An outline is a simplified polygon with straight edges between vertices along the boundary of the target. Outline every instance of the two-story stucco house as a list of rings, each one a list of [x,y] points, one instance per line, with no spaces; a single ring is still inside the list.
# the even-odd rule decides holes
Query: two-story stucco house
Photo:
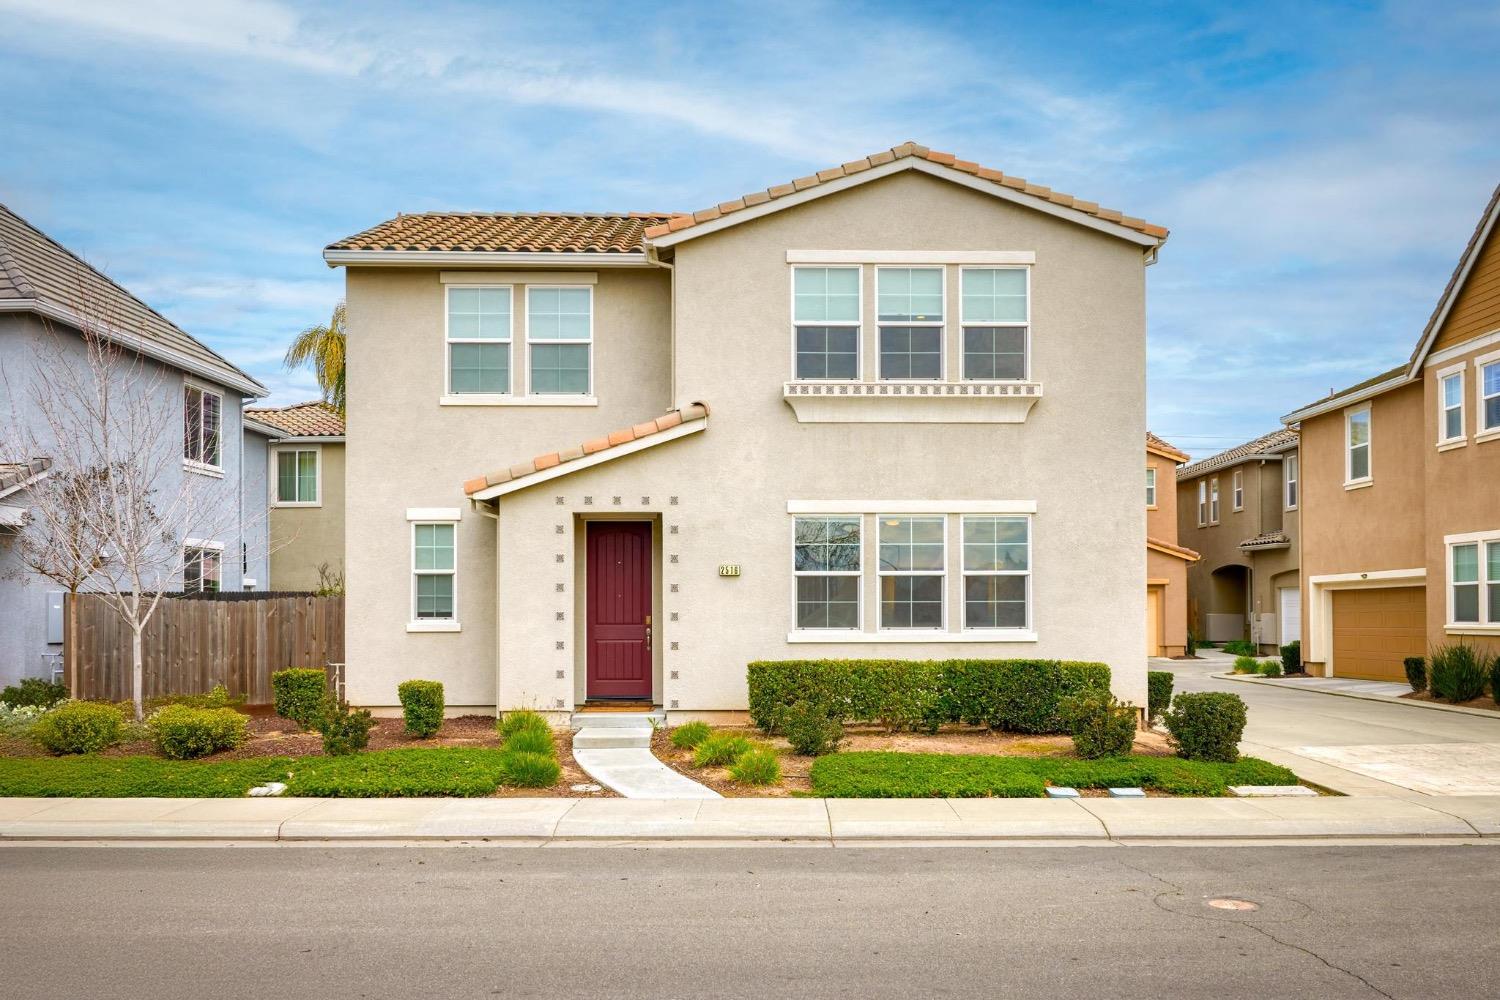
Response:
[[[912,143],[687,215],[403,214],[326,248],[325,261],[347,269],[351,436],[346,443],[347,691],[351,702],[389,708],[404,678],[439,678],[455,711],[532,706],[558,715],[606,698],[652,702],[677,719],[730,717],[746,708],[745,664],[756,659],[826,657],[1052,657],[1107,661],[1119,697],[1145,704],[1145,534],[1138,465],[1145,426],[1145,271],[1168,234],[1160,227]]]
[[[1196,551],[1179,544],[1177,492],[1174,485],[1176,468],[1191,456],[1148,430],[1146,437],[1147,607],[1146,651],[1149,656],[1178,657],[1185,655],[1188,635],[1188,569],[1200,558]]]
[[[318,400],[278,407],[245,409],[246,425],[258,427],[268,436],[268,464],[266,470],[268,487],[270,551],[268,588],[280,591],[314,591],[338,588],[344,577],[344,456],[345,426],[343,418],[331,404]]]
[[[1450,641],[1500,647],[1500,340],[1500,190],[1496,188],[1409,359],[1397,367],[1289,414],[1283,421],[1300,429],[1303,468],[1301,570],[1305,592],[1303,657],[1312,673],[1386,680],[1403,680],[1403,660]]]

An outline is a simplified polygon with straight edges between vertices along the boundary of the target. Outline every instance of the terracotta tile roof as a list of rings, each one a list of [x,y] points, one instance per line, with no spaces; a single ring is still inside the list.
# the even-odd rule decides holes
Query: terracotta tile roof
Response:
[[[332,405],[315,400],[277,408],[246,408],[243,413],[248,418],[281,430],[289,437],[332,436],[341,436],[345,434],[345,422]]]
[[[1196,561],[1201,558],[1200,553],[1194,550],[1154,537],[1148,536],[1147,541],[1148,548],[1155,548],[1168,554],[1176,556],[1190,562]]]
[[[24,482],[47,471],[52,466],[52,459],[43,457],[32,459],[28,462],[0,463],[0,497],[17,489]]]
[[[0,203],[0,301],[14,301],[58,308],[96,328],[108,327],[161,348],[199,367],[208,378],[216,375],[230,379],[228,383],[244,391],[252,388],[258,397],[266,393],[259,382],[171,322],[140,299]],[[148,346],[139,348],[144,353],[150,353]]]
[[[683,408],[633,426],[620,429],[576,446],[540,456],[466,481],[464,487],[465,495],[473,495],[486,489],[516,480],[636,441],[645,439],[684,424],[707,419],[709,411],[707,404],[700,401]]]
[[[911,141],[887,150],[760,191],[690,214],[680,215],[655,223],[644,231],[648,240],[676,232],[840,178],[853,175],[900,159],[917,158],[956,169],[997,185],[1040,198],[1053,204],[1077,210],[1099,219],[1117,224],[1162,240],[1169,234],[1167,229],[1098,205],[971,162],[959,159],[952,153],[936,152]]]
[[[1190,461],[1190,455],[1151,432],[1147,430],[1146,435],[1147,449],[1174,460],[1179,463],[1184,463]]]
[[[667,213],[591,214],[555,213],[483,213],[431,212],[402,215],[329,245],[327,250],[491,252],[578,252],[615,253],[638,252],[643,249],[643,235],[647,228],[674,218]]]
[[[1242,549],[1277,548],[1290,545],[1290,539],[1288,535],[1280,531],[1275,532],[1264,532],[1244,541],[1240,542],[1238,547]]]
[[[1299,432],[1290,428],[1281,428],[1258,438],[1178,469],[1177,480],[1181,481],[1234,465],[1252,456],[1283,450],[1297,444]]]

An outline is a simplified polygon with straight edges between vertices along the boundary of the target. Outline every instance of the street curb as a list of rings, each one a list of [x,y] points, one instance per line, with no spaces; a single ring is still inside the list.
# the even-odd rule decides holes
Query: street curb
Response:
[[[1275,679],[1255,677],[1245,674],[1224,673],[1208,675],[1214,678],[1261,685],[1286,690],[1301,690],[1306,693],[1334,696],[1413,707],[1488,718],[1500,721],[1500,711],[1493,711],[1379,695],[1311,688],[1301,688],[1294,683],[1279,682]]]

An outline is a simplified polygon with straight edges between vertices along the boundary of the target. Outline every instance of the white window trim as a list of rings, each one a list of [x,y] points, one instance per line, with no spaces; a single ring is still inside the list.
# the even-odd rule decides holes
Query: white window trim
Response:
[[[1032,299],[1031,278],[1032,268],[1028,266],[960,267],[959,292],[960,307],[958,356],[959,378],[963,381],[986,383],[1030,382],[1032,375]],[[963,273],[972,270],[1022,270],[1026,277],[1025,301],[1026,305],[1023,369],[1023,376],[1018,380],[1002,379],[969,379],[963,369],[965,353],[963,349],[964,330],[967,325],[991,327],[1003,326],[1012,328],[1024,324],[1016,321],[998,322],[976,322],[969,324],[962,315],[963,305]]]
[[[1344,485],[1346,489],[1358,488],[1373,483],[1373,417],[1371,404],[1367,402],[1357,406],[1350,407],[1344,410],[1345,438],[1344,458],[1345,474]],[[1356,478],[1352,476],[1352,429],[1354,418],[1361,414],[1366,414],[1367,440],[1363,446],[1367,450],[1366,475]]]
[[[1209,479],[1208,500],[1209,525],[1216,525],[1220,523],[1221,507],[1221,497],[1218,476],[1214,476]]]
[[[1485,397],[1483,375],[1486,367],[1500,363],[1500,350],[1474,358],[1475,372],[1476,416],[1475,433],[1474,437],[1476,442],[1500,438],[1500,425],[1485,426],[1485,401],[1495,396]]]
[[[864,331],[863,311],[864,303],[864,265],[846,262],[806,264],[790,267],[788,284],[790,329],[790,365],[791,381],[802,383],[814,383],[845,384],[863,381],[864,353],[863,349]],[[797,330],[799,324],[796,315],[796,271],[804,269],[826,270],[839,268],[855,270],[857,275],[857,305],[858,313],[856,321],[816,322],[809,321],[800,325],[815,326],[852,327],[856,332],[856,361],[854,377],[848,379],[836,378],[800,378],[797,373]]]
[[[874,319],[875,373],[877,382],[928,382],[941,383],[947,380],[947,327],[949,320],[949,310],[947,280],[947,266],[943,264],[889,264],[876,267],[874,295],[875,311]],[[879,313],[880,285],[880,272],[887,269],[918,270],[933,270],[939,272],[942,297],[942,318],[940,322],[924,321],[892,321],[887,324],[881,321]],[[884,325],[936,329],[939,333],[939,363],[937,376],[931,379],[911,377],[885,378],[881,373],[881,330]]]
[[[1483,634],[1500,634],[1500,620],[1489,620],[1489,586],[1494,583],[1500,583],[1500,579],[1490,580],[1488,572],[1487,546],[1491,543],[1500,543],[1500,530],[1449,535],[1444,537],[1445,553],[1445,631],[1452,633]],[[1453,549],[1457,546],[1474,544],[1477,549],[1477,580],[1473,585],[1477,587],[1478,622],[1459,622],[1455,620],[1454,608]]]
[[[1157,469],[1153,466],[1146,467],[1147,479],[1147,502],[1146,506],[1148,510],[1159,509],[1157,490],[1158,488],[1157,479]]]
[[[1241,512],[1244,508],[1243,470],[1237,469],[1232,472],[1232,492],[1231,496],[1232,502],[1232,512]]]
[[[224,470],[223,463],[228,437],[225,432],[226,415],[223,392],[195,379],[184,378],[181,400],[183,407],[182,416],[185,421],[187,403],[186,394],[188,389],[197,390],[204,397],[211,395],[219,399],[219,463],[211,463],[183,456],[182,463],[185,470],[204,474],[217,478],[223,478]],[[200,451],[202,444],[202,412],[200,403],[199,423],[200,427]]]
[[[894,514],[1033,514],[1037,512],[1037,502],[1030,500],[986,500],[976,501],[954,500],[914,501],[882,500],[868,501],[846,500],[820,501],[788,500],[786,512],[794,514],[823,514],[833,516],[848,516],[877,513]]]
[[[897,634],[901,635],[922,634],[937,635],[947,633],[949,618],[949,599],[948,590],[949,568],[950,518],[945,514],[894,514],[887,512],[875,515],[875,532],[872,542],[876,556],[875,560],[877,596],[876,618],[877,622],[877,634]],[[879,542],[880,521],[886,517],[907,519],[940,517],[943,530],[942,551],[944,568],[939,572],[928,570],[884,570],[879,564]],[[939,626],[918,628],[888,627],[883,620],[883,602],[880,598],[880,579],[886,577],[919,577],[941,576],[941,620]]]
[[[786,250],[787,263],[813,265],[844,265],[861,263],[891,265],[922,264],[954,264],[980,267],[1035,264],[1036,257],[1035,251],[970,251],[962,250],[930,251],[894,250]]]
[[[959,550],[961,577],[965,579],[970,576],[1025,576],[1025,624],[1019,628],[990,628],[970,627],[967,622],[967,602],[961,589],[961,629],[964,634],[991,635],[1027,634],[1034,638],[1033,623],[1033,539],[1034,519],[1029,515],[1024,515],[1027,529],[1026,556],[1027,569],[1023,571],[1005,570],[968,570],[964,558],[964,523],[968,518],[960,517]]]
[[[795,641],[790,636],[832,636],[841,641],[863,634],[864,612],[864,576],[868,553],[866,545],[866,519],[862,514],[846,512],[802,513],[792,517],[790,528],[792,570],[791,589],[791,616],[792,627],[788,641]],[[855,571],[801,570],[796,569],[796,548],[797,544],[796,523],[798,519],[830,519],[839,517],[855,520],[859,525],[859,569]],[[798,595],[798,579],[804,577],[823,577],[828,576],[858,577],[856,588],[856,626],[852,628],[804,628],[797,625]],[[811,641],[805,638],[799,641]]]
[[[593,405],[597,403],[595,393],[597,358],[594,350],[595,334],[595,305],[594,286],[585,284],[525,284],[524,308],[525,312],[524,320],[526,348],[526,360],[524,372],[524,395],[529,399],[538,401],[530,405]],[[586,341],[571,339],[547,340],[533,340],[530,331],[530,298],[534,290],[577,290],[586,289],[589,299],[589,336]],[[587,392],[571,394],[559,393],[553,394],[533,393],[531,385],[531,352],[534,344],[575,346],[584,344],[588,347],[589,369],[589,380]],[[514,392],[514,377],[511,385]]]
[[[514,287],[508,284],[476,284],[458,285],[444,284],[444,392],[443,399],[494,398],[504,399],[515,395],[516,375],[514,336],[515,320]],[[506,347],[509,392],[501,394],[487,393],[454,393],[451,384],[452,367],[451,354],[453,344],[502,344]],[[456,287],[466,291],[503,290],[508,298],[508,327],[505,338],[453,338],[449,330],[451,310],[451,293]]]
[[[409,525],[408,546],[409,565],[408,580],[410,617],[405,630],[410,633],[435,632],[461,632],[461,623],[457,617],[459,594],[458,563],[459,558],[457,524],[462,518],[462,508],[407,508],[405,515]],[[416,619],[416,607],[415,528],[420,524],[437,524],[454,523],[453,607],[455,619]]]
[[[1284,509],[1288,511],[1294,511],[1298,509],[1300,501],[1300,454],[1287,455],[1283,462],[1283,495]],[[1289,470],[1292,474],[1286,475]]]
[[[270,500],[272,508],[317,508],[323,506],[321,489],[322,479],[321,470],[322,462],[321,445],[313,443],[288,444],[271,446],[268,476],[270,480]],[[314,453],[314,491],[315,499],[311,501],[282,501],[279,497],[279,456],[284,453],[296,454],[303,451],[310,451]]]
[[[186,577],[186,568],[189,562],[187,552],[193,549],[214,551],[218,553],[217,570],[218,575],[216,592],[224,592],[224,545],[221,541],[209,539],[185,538],[182,545],[183,557],[183,589],[186,593],[187,582]],[[205,592],[200,589],[197,593]]]
[[[1466,361],[1440,370],[1435,373],[1437,389],[1436,395],[1438,416],[1437,423],[1437,444],[1440,449],[1446,449],[1466,445],[1468,439],[1467,428],[1466,395],[1463,374],[1468,365]],[[1459,413],[1460,433],[1452,437],[1446,436],[1447,413],[1453,408],[1446,404],[1445,383],[1448,378],[1457,378],[1459,387],[1459,400],[1456,408]]]
[[[1207,479],[1199,479],[1198,484],[1197,513],[1197,524],[1200,529],[1209,525],[1208,512]]]

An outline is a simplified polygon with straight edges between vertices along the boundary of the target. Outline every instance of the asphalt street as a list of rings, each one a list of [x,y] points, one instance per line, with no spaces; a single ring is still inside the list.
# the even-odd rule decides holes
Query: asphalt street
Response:
[[[77,846],[0,848],[0,895],[6,916],[0,946],[0,995],[19,998],[487,998],[949,997],[1268,998],[1493,998],[1499,856],[1488,846],[1343,847],[803,848],[96,848]]]

